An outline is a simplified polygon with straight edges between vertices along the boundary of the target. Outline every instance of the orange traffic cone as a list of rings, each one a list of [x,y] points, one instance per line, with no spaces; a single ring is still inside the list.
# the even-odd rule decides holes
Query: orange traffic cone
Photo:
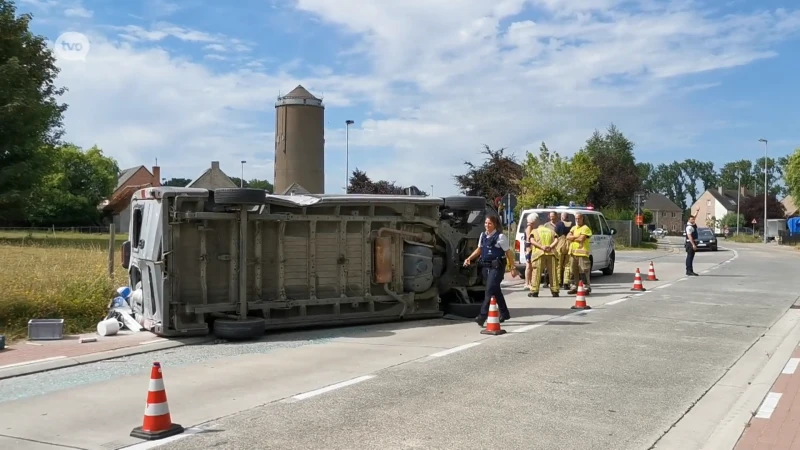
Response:
[[[582,280],[580,280],[577,289],[575,305],[572,306],[571,309],[579,309],[583,310],[590,309],[592,308],[586,304],[585,291],[584,286]]]
[[[639,268],[637,268],[635,273],[635,277],[633,286],[630,291],[646,291],[646,290],[643,286],[643,285]]]
[[[497,305],[496,300],[493,295],[491,298],[489,310],[485,329],[481,330],[481,334],[485,334],[497,336],[498,335],[502,335],[507,332],[500,327],[499,313],[499,309]]]
[[[147,397],[142,426],[133,429],[129,436],[150,441],[157,440],[180,434],[184,432],[184,428],[180,425],[172,423],[162,376],[161,366],[159,362],[154,362],[152,367]]]
[[[653,262],[651,261],[649,265],[648,274],[648,281],[658,281],[658,280],[655,273],[654,266]]]

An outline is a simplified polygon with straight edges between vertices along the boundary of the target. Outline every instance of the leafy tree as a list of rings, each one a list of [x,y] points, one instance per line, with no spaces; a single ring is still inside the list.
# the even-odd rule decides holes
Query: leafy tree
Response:
[[[538,204],[549,205],[565,204],[571,201],[584,202],[597,180],[600,174],[599,168],[595,166],[590,156],[584,151],[577,152],[572,158],[564,158],[556,152],[551,152],[543,141],[537,156],[528,152],[523,166],[523,176],[519,184],[521,192],[518,203],[518,209],[533,207]]]
[[[229,177],[237,186],[241,186],[245,188],[263,189],[268,191],[272,193],[274,191],[274,187],[271,183],[266,180],[253,179],[249,180],[245,180],[244,183],[241,183],[241,179],[237,177]]]
[[[191,179],[183,178],[172,178],[163,183],[163,186],[180,187],[186,187],[192,181]]]
[[[523,176],[523,169],[514,156],[505,155],[505,147],[494,151],[484,144],[484,149],[481,153],[487,157],[479,167],[468,161],[463,162],[468,169],[466,173],[454,177],[457,185],[462,194],[470,196],[480,196],[491,200],[509,193],[519,195],[519,181]]]
[[[741,227],[745,226],[745,218],[744,214],[738,214],[731,212],[729,212],[718,221],[721,228],[726,226],[730,228]],[[762,206],[762,212],[763,208]],[[763,218],[763,212],[762,213]]]
[[[681,165],[681,171],[685,178],[685,183],[684,187],[685,193],[689,195],[692,205],[696,202],[700,194],[707,189],[713,188],[716,181],[716,175],[713,162],[705,162],[694,159],[686,159]],[[698,181],[702,182],[702,188],[698,185]]]
[[[600,172],[604,174],[613,174],[613,176],[600,176],[588,196],[588,200],[598,208],[615,207],[626,207],[630,206],[634,192],[641,187],[640,175],[633,154],[634,144],[629,140],[612,124],[604,135],[596,130],[586,143],[582,150],[586,152]]]
[[[764,209],[764,196],[755,196],[746,198],[742,203],[740,212],[744,215],[746,223],[750,223],[755,218],[763,227]],[[773,195],[767,195],[767,219],[785,218],[785,208],[781,202]]]
[[[29,221],[34,224],[71,226],[76,225],[94,225],[100,220],[99,204],[113,193],[117,181],[119,170],[116,161],[104,155],[101,149],[95,146],[85,151],[74,145],[65,145],[53,148],[49,153],[53,160],[52,170],[38,187],[34,190],[29,207]]]
[[[784,168],[786,164],[786,157],[782,157],[777,159],[771,158],[767,158],[767,183],[769,193],[778,197],[783,197],[786,193],[786,188],[777,183],[784,175]],[[755,184],[751,189],[756,193],[763,193],[764,177],[764,158],[762,157],[757,159],[752,170],[752,176]]]
[[[56,87],[55,80],[59,71],[55,64],[55,59],[44,38],[30,33],[29,26],[32,16],[28,14],[17,15],[13,1],[0,0],[0,94],[0,221],[24,221],[26,212],[26,207],[32,191],[38,186],[49,170],[48,148],[57,145],[62,134],[62,115],[68,106],[57,103],[57,97],[64,93],[66,89]]]
[[[681,206],[684,211],[687,207],[686,202],[686,177],[683,172],[684,169],[681,163],[675,162],[668,164],[659,164],[655,169],[653,176],[653,184],[655,191],[664,195],[677,205]]]
[[[654,181],[655,181],[654,177],[655,167],[650,163],[641,162],[636,164],[637,170],[638,171],[641,183],[641,190],[648,194],[658,192],[657,188]]]
[[[756,177],[753,176],[754,171],[752,162],[745,159],[726,163],[721,167],[719,175],[719,184],[726,189],[737,190],[739,183],[738,178],[741,174],[741,186],[745,187],[752,192],[758,182]],[[763,184],[763,172],[761,178]]]
[[[371,180],[364,171],[357,168],[351,174],[348,189],[348,193],[353,194],[368,194],[391,195],[405,195],[404,188],[393,182],[382,180],[376,182]],[[419,195],[428,196],[426,192],[420,190]]]
[[[784,171],[784,179],[788,193],[797,202],[800,198],[800,148],[797,148],[792,154],[788,156],[786,165]]]

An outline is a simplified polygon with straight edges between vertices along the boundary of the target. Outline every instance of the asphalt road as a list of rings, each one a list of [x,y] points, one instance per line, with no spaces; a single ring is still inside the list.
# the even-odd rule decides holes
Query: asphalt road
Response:
[[[502,325],[509,333],[501,337],[484,336],[475,323],[440,320],[274,335],[259,343],[188,347],[0,381],[0,449],[33,450],[62,448],[115,449],[140,442],[126,435],[141,422],[150,360],[161,360],[173,421],[192,428],[177,440],[157,442],[160,449],[443,449],[500,447],[534,449],[648,449],[656,443],[796,300],[799,285],[793,277],[798,256],[789,252],[732,245],[733,249],[698,254],[695,266],[701,277],[683,278],[683,253],[621,252],[615,276],[596,276],[588,313],[570,310],[574,297],[551,298],[545,289],[538,299],[528,299],[518,287],[507,290],[513,319]],[[636,267],[646,276],[650,260],[655,262],[659,282],[645,282],[647,293],[630,292]]]

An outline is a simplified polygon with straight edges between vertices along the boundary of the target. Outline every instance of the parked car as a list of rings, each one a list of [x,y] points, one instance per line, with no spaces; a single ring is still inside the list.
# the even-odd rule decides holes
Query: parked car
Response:
[[[712,229],[708,228],[698,228],[698,240],[697,244],[698,250],[705,250],[718,251],[718,245],[717,238]]]

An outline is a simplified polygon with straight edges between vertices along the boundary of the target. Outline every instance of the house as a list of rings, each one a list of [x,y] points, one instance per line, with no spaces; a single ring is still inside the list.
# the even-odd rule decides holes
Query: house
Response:
[[[213,189],[224,188],[234,188],[239,187],[220,169],[220,165],[218,161],[212,161],[210,168],[205,170],[202,174],[189,183],[186,187],[191,188]]]
[[[729,213],[737,214],[737,196],[739,202],[742,203],[754,195],[742,186],[741,191],[719,188],[706,190],[691,207],[691,211],[695,214],[696,220],[700,227],[707,226],[713,229],[716,234],[721,234],[723,230],[719,225],[718,221]]]
[[[127,233],[129,228],[130,212],[130,205],[131,199],[135,191],[141,188],[161,186],[161,181],[160,166],[152,166],[152,172],[142,165],[122,170],[117,183],[112,195],[98,206],[101,212],[108,217],[115,227],[115,231],[121,233]]]
[[[650,193],[645,199],[644,204],[644,208],[652,212],[653,216],[652,224],[657,228],[661,228],[671,232],[677,232],[682,228],[683,218],[683,212],[681,207],[677,205],[664,195],[657,193]]]
[[[785,209],[785,216],[787,219],[793,217],[800,216],[800,209],[792,196],[787,195],[781,202]]]
[[[280,195],[305,195],[310,193],[307,190],[297,183],[295,182],[285,189]]]

